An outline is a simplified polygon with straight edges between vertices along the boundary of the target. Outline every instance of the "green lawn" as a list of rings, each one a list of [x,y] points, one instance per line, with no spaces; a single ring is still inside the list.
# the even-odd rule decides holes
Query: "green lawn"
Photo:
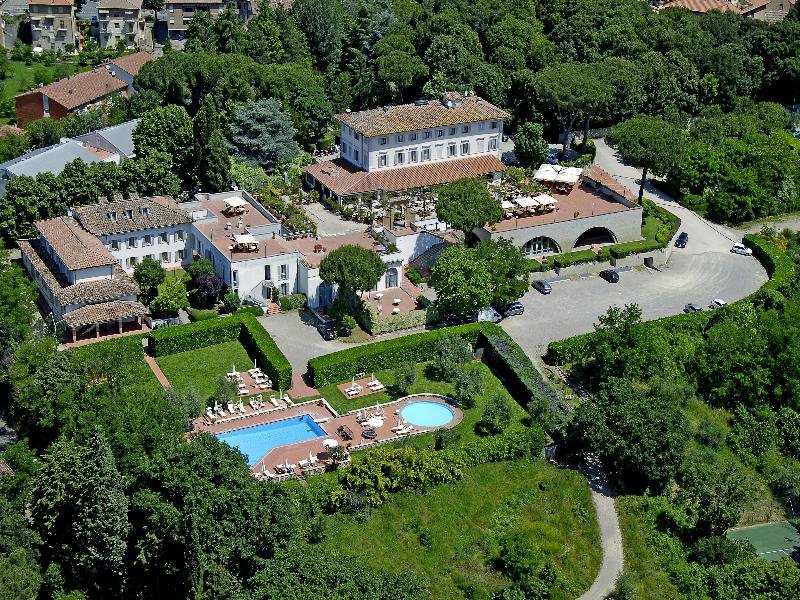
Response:
[[[390,502],[365,517],[336,514],[326,518],[328,538],[322,543],[362,557],[372,565],[390,570],[411,570],[418,574],[421,582],[436,599],[482,598],[510,584],[509,580],[491,566],[502,536],[512,530],[525,530],[537,544],[546,538],[547,553],[563,573],[563,584],[553,598],[566,600],[578,597],[593,581],[601,561],[599,535],[594,511],[585,479],[573,471],[558,469],[542,461],[517,461],[482,465],[468,470],[461,481],[436,487],[424,494],[402,493],[394,496]]]
[[[646,240],[655,240],[658,229],[662,223],[656,216],[651,215],[645,218],[642,224],[641,235]]]
[[[28,91],[37,85],[37,76],[44,82],[48,83],[86,69],[72,63],[60,63],[49,66],[35,63],[28,65],[19,61],[10,61],[10,76],[0,81],[0,89],[6,97],[12,98],[18,94]],[[13,118],[0,119],[0,123],[6,123],[16,120]]]
[[[377,403],[385,403],[401,397],[391,389],[395,379],[393,370],[375,372],[375,377],[387,386],[387,391],[351,399],[345,397],[334,384],[321,387],[318,391],[334,408],[337,412],[341,413],[368,406],[373,406]],[[502,384],[483,363],[473,362],[468,368],[480,370],[484,374],[485,392],[473,408],[464,411],[464,419],[458,428],[467,437],[474,436],[474,428],[488,402],[498,394],[510,397]],[[455,388],[452,383],[433,379],[429,372],[429,363],[416,365],[418,375],[417,380],[408,393],[431,393],[452,396]],[[516,424],[522,423],[527,417],[526,411],[514,402],[516,409]],[[429,444],[429,436],[415,436],[407,441],[416,444]]]
[[[213,392],[216,379],[228,373],[234,364],[237,371],[245,371],[253,367],[253,361],[239,341],[233,341],[157,358],[156,361],[173,387],[182,391],[192,387],[202,399],[207,399]]]

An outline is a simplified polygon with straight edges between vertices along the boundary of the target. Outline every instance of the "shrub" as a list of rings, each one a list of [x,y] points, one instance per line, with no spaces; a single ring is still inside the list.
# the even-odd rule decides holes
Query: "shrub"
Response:
[[[186,308],[187,304],[186,292],[186,288],[183,282],[177,278],[171,277],[163,283],[159,292],[155,299],[151,302],[149,307],[153,315],[172,317],[177,316],[179,310]]]
[[[351,335],[357,324],[355,318],[351,315],[347,314],[342,317],[340,324],[340,335],[347,336]]]
[[[617,259],[624,258],[631,255],[654,251],[663,248],[664,245],[655,240],[642,240],[638,241],[628,242],[613,245],[609,247],[610,255]]]
[[[149,344],[154,356],[163,356],[237,340],[241,342],[250,356],[256,360],[261,368],[276,385],[287,391],[291,386],[292,369],[288,360],[254,316],[246,313],[239,313],[232,316],[155,330],[148,335]]]
[[[247,307],[242,307],[237,310],[235,314],[239,315],[243,314],[247,314],[251,315],[255,317],[260,317],[264,315],[264,311],[262,307],[258,306],[245,306]]]
[[[241,305],[241,301],[237,293],[230,291],[223,296],[222,300],[222,304],[223,308],[226,312],[231,313],[235,312]]]
[[[280,306],[282,311],[287,311],[301,309],[305,308],[307,301],[305,294],[291,294],[280,297],[279,300]]]
[[[395,370],[394,375],[395,381],[393,387],[398,395],[406,395],[411,387],[416,382],[417,376],[417,372],[414,363],[407,363],[402,365],[401,365]]]
[[[188,308],[187,311],[190,321],[194,322],[199,321],[203,321],[212,319],[216,319],[220,315],[217,311],[213,309],[204,309]]]
[[[455,379],[455,398],[463,408],[471,408],[475,406],[477,400],[483,393],[485,388],[483,375],[482,371],[475,369],[462,369],[457,372]]]
[[[543,263],[535,259],[528,259],[528,266],[529,272],[534,273],[543,271]]]
[[[440,379],[446,381],[451,381],[462,366],[471,361],[473,357],[471,348],[469,343],[462,338],[456,335],[441,336],[435,344],[432,365],[435,372]]]
[[[482,435],[492,435],[500,433],[506,429],[510,424],[513,417],[513,408],[510,401],[506,395],[498,393],[486,407],[482,416],[476,425],[476,432]]]
[[[414,285],[418,285],[425,282],[426,280],[419,271],[418,269],[412,267],[406,270],[405,275]]]
[[[413,364],[430,361],[436,343],[442,336],[457,335],[473,345],[477,344],[482,332],[493,333],[501,330],[495,325],[484,321],[413,334],[394,339],[377,342],[339,351],[312,359],[308,365],[314,387],[318,387],[351,379],[356,373],[377,371],[395,368],[402,364],[409,363]]]
[[[439,321],[439,315],[437,309],[432,304],[428,304],[425,308],[414,310],[407,313],[378,315],[374,307],[366,306],[359,312],[358,319],[365,331],[373,335],[377,335],[434,324]]]
[[[597,256],[593,250],[589,249],[567,253],[555,256],[553,260],[555,266],[559,268],[563,268],[578,264],[593,262],[596,260]]]

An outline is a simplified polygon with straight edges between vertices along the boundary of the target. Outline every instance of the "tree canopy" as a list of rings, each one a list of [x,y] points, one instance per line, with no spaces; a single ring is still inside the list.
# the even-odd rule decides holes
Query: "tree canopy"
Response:
[[[340,293],[374,290],[380,278],[386,272],[386,265],[374,251],[352,244],[346,244],[329,253],[321,262],[319,270],[320,277],[323,281],[340,286]]]
[[[289,162],[299,151],[299,147],[293,139],[295,132],[290,119],[281,109],[279,104],[273,99],[256,101],[242,106],[236,113],[235,119],[230,126],[231,151],[238,157],[252,164],[261,166],[270,172]]]
[[[488,190],[485,179],[462,179],[442,186],[438,190],[438,196],[436,211],[439,218],[469,236],[474,228],[481,227],[487,224],[497,223],[503,216],[500,201],[492,196]]]

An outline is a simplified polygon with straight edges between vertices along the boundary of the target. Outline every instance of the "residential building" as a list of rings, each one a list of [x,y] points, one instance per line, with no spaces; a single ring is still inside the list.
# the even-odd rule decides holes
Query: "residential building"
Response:
[[[48,117],[58,120],[70,114],[95,108],[119,95],[129,96],[136,93],[132,82],[143,65],[155,58],[144,51],[133,54],[119,57],[92,70],[74,75],[16,96],[17,122],[21,126],[32,120]]]
[[[29,152],[19,157],[0,164],[0,196],[4,193],[6,183],[13,177],[23,175],[34,177],[40,173],[47,172],[57,175],[72,161],[79,159],[88,164],[98,162],[113,162],[118,164],[123,160],[134,156],[132,131],[138,120],[133,120],[119,125],[109,127],[72,138],[64,138],[57,144]]]
[[[121,269],[111,253],[99,239],[81,227],[74,218],[67,216],[35,222],[38,238],[18,240],[24,267],[38,285],[42,300],[52,314],[54,323],[64,323],[70,339],[89,334],[97,337],[105,333],[118,333],[144,327],[142,320],[148,310],[137,300],[139,289],[127,274]]]
[[[77,27],[75,16],[75,8],[72,0],[28,0],[28,12],[30,17],[31,27],[32,45],[34,49],[38,48],[42,50],[67,51],[69,45],[74,49],[79,46],[80,33]]]
[[[188,213],[180,209],[172,198],[164,197],[143,198],[134,195],[126,200],[120,196],[111,200],[72,209],[71,215],[84,230],[97,238],[126,272],[131,273],[144,258],[148,257],[161,263],[167,269],[177,268],[188,261],[186,250],[192,220]]]
[[[696,14],[700,14],[715,10],[722,12],[731,12],[758,20],[773,22],[783,20],[797,0],[738,0],[734,1],[728,0],[673,0],[665,4],[662,8],[683,8]]]
[[[228,8],[229,4],[229,0],[166,0],[163,7],[164,18],[167,23],[167,36],[172,40],[183,40],[186,32],[195,14],[202,11],[209,13],[210,16],[215,17]]]
[[[97,4],[98,16],[98,41],[101,48],[115,47],[121,40],[127,48],[138,47],[144,39],[144,20],[142,12],[142,0],[99,0]]]
[[[496,178],[506,169],[500,160],[500,147],[505,119],[509,117],[508,113],[477,96],[447,93],[438,101],[421,100],[414,103],[336,115],[340,123],[341,157],[335,160],[315,163],[304,168],[307,186],[319,188],[323,197],[334,197],[340,200],[346,196],[383,191],[394,192],[446,183],[465,177],[491,176]]]
[[[599,245],[641,240],[642,207],[636,203],[635,197],[603,170],[595,165],[588,168],[574,180],[575,184],[558,185],[546,195],[550,210],[528,216],[516,216],[508,212],[506,218],[496,224],[477,228],[473,231],[480,240],[500,237],[510,239],[530,257],[539,257]]]

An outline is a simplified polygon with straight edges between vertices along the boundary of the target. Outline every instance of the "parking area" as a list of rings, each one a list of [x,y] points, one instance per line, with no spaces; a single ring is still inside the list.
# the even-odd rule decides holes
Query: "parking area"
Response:
[[[365,230],[367,226],[365,224],[343,219],[331,211],[326,208],[319,202],[314,202],[300,207],[317,225],[317,232],[319,236],[328,236],[361,232]]]
[[[698,252],[692,249],[691,245],[685,250],[675,249],[668,264],[657,271],[642,267],[620,273],[620,281],[613,285],[596,276],[552,282],[552,294],[544,295],[531,289],[521,300],[525,307],[525,315],[504,320],[501,325],[530,356],[543,354],[549,342],[592,331],[598,316],[606,312],[610,306],[637,303],[642,310],[644,319],[650,320],[680,313],[685,305],[692,302],[705,307],[716,297],[732,302],[752,293],[767,281],[766,272],[755,258],[731,254],[728,250]]]
[[[729,530],[726,535],[731,540],[746,540],[752,543],[759,557],[769,561],[778,561],[785,557],[789,557],[800,563],[800,533],[789,522],[777,522],[745,527]]]

